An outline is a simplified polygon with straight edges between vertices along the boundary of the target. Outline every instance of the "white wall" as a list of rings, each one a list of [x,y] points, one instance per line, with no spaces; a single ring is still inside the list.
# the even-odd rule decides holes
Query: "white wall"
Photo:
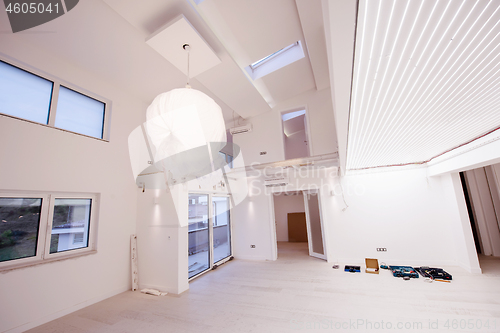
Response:
[[[337,147],[333,112],[330,91],[329,89],[324,89],[320,91],[312,90],[281,103],[274,107],[272,111],[249,119],[248,122],[252,123],[253,128],[252,132],[242,134],[234,135],[233,138],[235,144],[239,145],[245,157],[245,163],[249,165],[255,162],[262,163],[280,161],[285,160],[283,140],[283,133],[281,117],[281,112],[297,109],[306,108],[310,136],[308,144],[311,146],[312,152],[311,156],[326,154],[337,151]],[[264,151],[268,153],[264,155],[259,154]]]
[[[232,213],[233,229],[233,248],[235,258],[239,259],[262,260],[273,260],[273,256],[271,240],[271,235],[273,231],[271,227],[271,218],[274,221],[273,211],[270,205],[270,199],[262,194],[255,194],[255,189],[252,189],[247,198],[233,209]],[[258,189],[263,190],[260,184],[260,178],[248,178],[249,188],[255,182],[257,182]],[[251,248],[250,245],[255,245],[255,248]]]
[[[144,193],[140,188],[137,193],[137,237],[139,276],[139,288],[151,288],[175,294],[179,294],[189,289],[188,276],[188,199],[189,193],[204,193],[221,196],[227,195],[227,186],[221,186],[219,181],[225,181],[220,174],[214,173],[199,180],[195,179],[186,183],[176,185],[168,189],[150,189],[146,187]],[[231,223],[238,223],[235,219],[231,217]],[[224,204],[220,202],[219,208],[224,209]]]
[[[19,269],[0,274],[0,331],[20,331],[37,325],[129,289],[130,285],[130,235],[135,233],[136,201],[136,190],[128,156],[127,139],[129,134],[142,120],[146,105],[97,77],[68,63],[64,60],[23,43],[21,38],[15,38],[6,33],[0,40],[0,52],[106,98],[112,101],[110,142],[105,142],[26,122],[0,115],[0,150],[2,157],[0,164],[0,190],[31,190],[101,193],[97,242],[97,254]]]
[[[305,157],[309,157],[308,146],[304,141],[307,141],[306,134],[305,130],[302,130],[293,134],[289,136],[284,136],[285,155],[285,159],[291,159]]]
[[[456,265],[470,262],[465,251],[457,251],[457,244],[462,245],[463,239],[457,243],[455,232],[461,225],[460,217],[457,212],[457,201],[451,177],[447,175],[442,177],[427,177],[425,168],[420,169],[353,175],[342,177],[342,183],[346,202],[349,207],[342,211],[345,206],[341,196],[330,197],[330,208],[333,219],[330,225],[334,256],[340,263],[363,262],[365,258],[372,257],[388,264],[415,265]],[[386,247],[388,252],[376,252],[377,247]],[[470,232],[468,237],[473,238]]]
[[[171,293],[178,294],[188,289],[188,253],[187,236],[188,232],[187,222],[182,227],[180,219],[187,219],[188,211],[187,187],[180,185],[173,193],[166,190],[154,189],[138,190],[137,201],[138,218],[137,225],[139,288],[151,288]],[[173,200],[178,200],[179,207],[185,203],[186,210],[178,213]]]
[[[233,229],[234,253],[236,258],[255,260],[276,260],[277,255],[274,218],[274,207],[271,198],[272,194],[288,191],[294,192],[310,189],[320,189],[321,200],[328,200],[334,179],[337,173],[337,168],[332,168],[317,170],[302,168],[298,170],[287,169],[290,184],[285,187],[270,188],[264,186],[264,172],[248,179],[249,187],[249,197],[233,209]],[[329,256],[328,244],[330,236],[328,230],[331,217],[329,205],[322,205],[322,216],[325,222],[325,241],[327,245],[326,252]],[[255,244],[255,248],[250,247]]]
[[[458,175],[446,175],[438,177],[427,177],[426,168],[409,170],[351,175],[340,178],[325,176],[300,179],[293,188],[301,187],[307,184],[316,184],[321,186],[321,206],[325,232],[326,248],[329,262],[352,263],[364,264],[364,259],[370,257],[389,264],[414,265],[459,265],[472,272],[480,272],[464,201]],[[272,231],[272,208],[267,196],[259,192],[262,188],[257,181],[253,189],[254,195],[234,210],[239,223],[235,238],[237,248],[236,257],[252,259],[273,259]],[[338,183],[340,179],[344,192],[344,199],[340,193]],[[376,252],[379,247],[386,247],[388,252]],[[337,195],[331,196],[329,188],[334,188]],[[249,244],[257,244],[255,249],[250,248]]]
[[[288,213],[294,213],[305,212],[304,203],[304,196],[300,193],[296,195],[289,195],[287,196],[283,194],[277,195],[273,197],[274,203],[274,208],[276,225],[276,229],[277,241],[289,242],[288,233]]]

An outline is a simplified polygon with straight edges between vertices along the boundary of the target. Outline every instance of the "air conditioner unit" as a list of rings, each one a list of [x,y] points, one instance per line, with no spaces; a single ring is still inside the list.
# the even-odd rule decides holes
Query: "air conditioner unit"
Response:
[[[246,132],[250,132],[252,130],[252,126],[253,125],[250,124],[246,125],[230,128],[230,130],[229,130],[232,135],[246,133]]]
[[[272,178],[268,178],[264,180],[264,184],[267,188],[268,187],[284,186],[288,185],[289,181],[287,177],[274,177]]]

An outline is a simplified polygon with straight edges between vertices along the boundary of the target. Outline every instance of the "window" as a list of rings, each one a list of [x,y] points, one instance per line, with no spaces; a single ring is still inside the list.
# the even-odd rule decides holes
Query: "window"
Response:
[[[0,113],[33,122],[99,139],[105,139],[106,106],[109,104],[92,97],[88,93],[84,94],[68,87],[55,78],[45,78],[4,62],[0,60]]]
[[[50,253],[62,252],[79,248],[87,247],[88,243],[88,237],[85,237],[89,230],[91,203],[92,199],[75,199],[57,198],[54,202],[52,222],[52,226],[50,248]]]
[[[57,106],[57,110],[55,122],[55,127],[82,134],[102,139],[103,133],[105,104],[99,101],[62,86],[60,86]]]
[[[93,218],[97,195],[77,194],[42,193],[33,195],[28,193],[20,194],[8,194],[0,193],[0,270],[15,268],[87,253],[95,251],[95,236],[96,222]]]
[[[297,42],[279,50],[249,65],[245,69],[252,79],[255,80],[271,73],[275,71],[299,60],[305,57],[305,55],[300,41]]]
[[[39,232],[42,202],[42,198],[6,198],[0,198],[0,262],[1,262],[36,256],[38,238]]]
[[[51,99],[54,83],[50,81],[8,64],[0,61],[0,112],[9,115],[44,124],[48,124]]]

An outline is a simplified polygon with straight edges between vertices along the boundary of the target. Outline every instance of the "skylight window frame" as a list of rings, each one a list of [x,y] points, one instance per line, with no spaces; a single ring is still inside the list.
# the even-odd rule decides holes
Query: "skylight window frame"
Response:
[[[271,73],[287,66],[295,62],[304,58],[305,53],[300,40],[279,50],[245,67],[245,70],[252,80],[256,80]]]
[[[250,68],[255,71],[255,69],[282,54],[294,47],[300,46],[300,41],[295,42],[295,43],[281,49],[259,60],[255,62],[250,65]]]

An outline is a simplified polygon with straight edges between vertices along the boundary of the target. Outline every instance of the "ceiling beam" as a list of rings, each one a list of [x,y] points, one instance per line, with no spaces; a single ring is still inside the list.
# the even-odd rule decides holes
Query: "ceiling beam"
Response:
[[[332,94],[332,100],[338,144],[338,150],[340,163],[341,175],[345,174],[346,168],[348,129],[349,131],[349,117],[352,79],[352,74],[354,59],[355,31],[356,27],[357,1],[335,0],[322,0],[323,14],[323,18],[325,26],[325,35],[327,48],[331,90]]]

